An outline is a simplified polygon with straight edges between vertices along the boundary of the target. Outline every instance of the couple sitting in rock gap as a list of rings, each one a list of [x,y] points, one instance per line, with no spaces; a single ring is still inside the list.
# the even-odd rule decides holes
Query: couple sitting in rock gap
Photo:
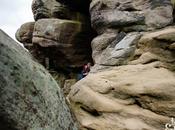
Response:
[[[78,80],[80,80],[88,75],[90,71],[91,67],[91,63],[89,61],[88,63],[83,65],[83,70],[82,68],[81,74],[78,75]]]

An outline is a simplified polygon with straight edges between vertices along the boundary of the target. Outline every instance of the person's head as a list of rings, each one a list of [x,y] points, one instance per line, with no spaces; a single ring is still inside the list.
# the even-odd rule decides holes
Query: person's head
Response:
[[[88,67],[91,67],[91,63],[89,61],[87,64]]]

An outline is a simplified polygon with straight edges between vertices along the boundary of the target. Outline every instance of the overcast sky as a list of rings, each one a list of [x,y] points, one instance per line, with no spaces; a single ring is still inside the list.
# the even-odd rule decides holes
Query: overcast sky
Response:
[[[18,28],[24,23],[27,22],[34,21],[33,18],[32,12],[31,10],[31,6],[32,0],[0,0],[0,29],[2,29],[4,31],[14,39],[15,39],[15,33]]]

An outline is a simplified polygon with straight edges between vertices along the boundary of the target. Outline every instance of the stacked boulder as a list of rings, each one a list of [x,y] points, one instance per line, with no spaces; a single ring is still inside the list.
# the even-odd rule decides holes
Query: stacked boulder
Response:
[[[84,129],[105,130],[153,130],[168,129],[175,128],[170,118],[175,118],[175,98],[174,94],[175,90],[175,64],[175,50],[174,52],[175,44],[175,27],[172,25],[173,21],[173,7],[170,0],[100,0],[92,0],[90,5],[91,23],[93,28],[97,31],[98,35],[92,42],[92,54],[95,65],[88,76],[74,85],[68,95],[71,106],[78,120],[82,125]]]
[[[98,36],[92,41],[93,58],[96,65],[96,69],[100,69],[102,67],[109,66],[113,66],[125,64],[131,58],[136,46],[135,46],[139,39],[141,31],[148,31],[157,29],[162,28],[172,23],[173,19],[172,15],[173,9],[170,0],[160,0],[156,1],[146,0],[129,0],[125,1],[121,0],[94,0],[91,2],[90,9],[92,27],[98,32]],[[122,44],[126,42],[126,44]]]
[[[47,67],[51,67],[51,65],[53,69],[58,69],[59,67],[63,67],[67,66],[72,67],[80,67],[87,62],[92,61],[91,54],[91,47],[90,43],[92,39],[94,34],[92,30],[90,25],[90,21],[88,11],[84,10],[76,10],[75,6],[70,7],[70,5],[64,1],[48,0],[33,0],[32,6],[32,10],[34,15],[35,22],[27,23],[21,26],[21,28],[17,31],[16,36],[17,40],[23,43],[25,47],[29,49],[37,60]],[[30,47],[28,46],[30,43]]]

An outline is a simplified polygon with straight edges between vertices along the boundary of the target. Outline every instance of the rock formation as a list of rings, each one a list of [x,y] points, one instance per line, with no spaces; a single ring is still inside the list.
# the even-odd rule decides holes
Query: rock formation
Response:
[[[145,0],[129,0],[125,1],[121,0],[93,0],[90,6],[90,10],[92,26],[98,33],[99,35],[92,41],[93,57],[95,64],[101,66],[107,66],[120,65],[124,63],[119,60],[120,59],[128,60],[128,56],[124,56],[128,52],[123,53],[123,49],[126,48],[129,52],[133,50],[132,46],[130,50],[127,45],[121,49],[117,49],[118,43],[122,42],[123,45],[123,39],[126,35],[126,39],[130,32],[136,32],[152,30],[164,27],[172,23],[173,19],[172,15],[173,9],[170,0],[157,1]],[[131,38],[133,40],[129,41],[131,45],[133,41],[137,40],[137,36],[135,40]],[[109,55],[107,56],[104,59],[104,55]]]
[[[174,67],[175,59],[174,43],[175,27],[173,26],[165,27],[172,24],[173,12],[172,6],[169,0],[165,1],[156,1],[130,0],[126,1],[118,0],[92,0],[90,8],[92,27],[98,32],[98,36],[92,41],[93,58],[95,63],[92,72],[96,72],[90,74],[84,79],[75,84],[68,96],[70,104],[77,118],[85,129],[104,130],[156,130],[165,129],[165,124],[170,122],[170,118],[174,117],[175,101],[174,93],[175,89],[174,75],[175,65]]]
[[[46,70],[40,65],[34,61],[32,59],[30,54],[3,32],[0,29],[0,91],[0,129],[3,130],[64,130],[78,130],[77,125],[71,114],[70,110],[67,105],[63,96],[63,94],[56,82]]]
[[[78,120],[82,126],[82,129],[89,130],[157,130],[164,129],[164,125],[170,122],[170,118],[175,116],[175,98],[173,94],[175,90],[174,74],[175,68],[174,61],[175,63],[175,28],[173,24],[174,4],[174,0],[83,0],[34,0],[32,6],[35,22],[33,29],[32,35],[27,35],[32,43],[32,47],[30,51],[39,62],[46,66],[50,66],[60,74],[57,70],[64,69],[68,67],[76,68],[93,59],[94,65],[91,72],[88,76],[71,87],[68,97],[70,105]],[[26,38],[21,34],[31,34],[29,30],[21,31],[31,27],[27,24],[21,27],[16,35],[18,40],[25,44],[27,40],[21,40]],[[70,90],[67,86],[69,86],[71,79],[65,86],[66,90]],[[60,79],[67,79],[65,77]]]
[[[90,43],[95,34],[91,28],[89,14],[85,13],[84,11],[80,12],[79,10],[75,10],[75,7],[69,8],[69,4],[65,4],[65,2],[59,2],[55,0],[33,0],[32,7],[33,14],[36,21],[33,27],[33,23],[27,23],[21,26],[21,28],[17,31],[16,36],[18,41],[22,42],[25,46],[26,41],[21,39],[24,39],[24,37],[21,33],[25,34],[25,35],[29,33],[29,29],[27,30],[25,29],[30,27],[30,35],[32,32],[32,37],[28,37],[30,42],[32,45],[29,50],[33,53],[34,57],[39,60],[42,64],[46,66],[45,59],[49,59],[49,67],[53,66],[52,69],[56,70],[60,68],[67,68],[64,66],[73,67],[80,67],[87,62],[92,61],[91,54],[91,47]]]
[[[132,55],[133,58],[128,61],[128,65],[124,65],[119,67],[111,67],[106,70],[101,70],[101,72],[89,74],[86,78],[74,85],[69,95],[70,102],[73,109],[78,119],[84,127],[88,129],[103,130],[149,130],[157,130],[164,129],[166,123],[170,122],[170,118],[175,116],[175,98],[174,94],[175,88],[175,72],[175,58],[174,43],[175,27],[171,27],[165,29],[153,32],[147,32],[141,37],[137,43],[136,49]],[[128,38],[122,45],[127,45]],[[116,44],[119,45],[120,43]]]

